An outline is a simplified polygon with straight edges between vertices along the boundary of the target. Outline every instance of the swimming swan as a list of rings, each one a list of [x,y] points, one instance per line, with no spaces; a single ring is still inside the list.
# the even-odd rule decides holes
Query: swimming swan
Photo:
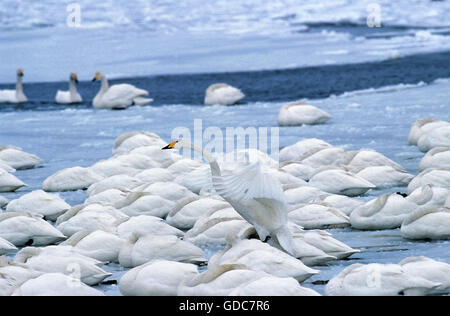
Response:
[[[245,97],[245,96],[240,89],[236,88],[224,83],[220,83],[211,85],[207,88],[204,101],[205,105],[212,105],[216,104],[227,105],[232,105],[237,103]]]
[[[263,241],[269,236],[273,237],[289,254],[294,254],[291,234],[287,226],[287,204],[280,183],[276,177],[271,173],[271,169],[261,165],[260,161],[249,163],[236,163],[233,170],[224,170],[223,174],[216,160],[211,154],[183,139],[172,141],[172,142],[162,149],[174,149],[188,148],[201,153],[210,164],[213,185],[216,192],[232,205],[235,210],[246,220],[255,227],[259,237]]]
[[[82,102],[82,98],[78,92],[76,88],[76,84],[78,84],[78,80],[77,75],[74,71],[70,74],[69,81],[69,91],[64,91],[58,90],[56,95],[55,98],[56,103],[63,104],[71,104],[80,103]]]
[[[15,90],[0,90],[0,103],[23,103],[28,101],[28,100],[23,91],[22,80],[23,75],[24,77],[24,72],[20,67],[17,71],[17,75],[16,88]]]
[[[301,101],[297,102],[292,102],[284,105],[281,108],[278,115],[278,124],[281,126],[289,126],[302,125],[304,124],[309,125],[322,124],[329,120],[332,117],[328,113],[316,107]]]
[[[93,101],[93,106],[98,109],[124,109],[130,106],[136,105],[141,106],[151,103],[154,99],[144,98],[148,95],[148,91],[134,87],[133,85],[127,84],[119,84],[109,87],[108,82],[105,75],[101,72],[97,72],[94,77],[92,81],[101,80],[101,88],[96,96]]]

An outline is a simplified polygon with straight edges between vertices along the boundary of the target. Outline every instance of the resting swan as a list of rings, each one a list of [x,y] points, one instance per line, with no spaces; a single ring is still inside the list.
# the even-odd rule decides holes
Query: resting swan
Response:
[[[94,77],[92,81],[101,80],[101,88],[96,96],[93,101],[93,107],[100,109],[124,109],[130,106],[137,105],[142,106],[151,103],[154,99],[144,98],[148,95],[148,91],[134,87],[133,85],[127,84],[120,84],[114,85],[110,87],[107,80],[105,75],[101,72],[97,72]]]
[[[28,101],[28,100],[23,91],[22,80],[23,75],[24,77],[24,72],[20,67],[17,71],[17,75],[16,88],[15,90],[0,90],[0,103],[23,103]]]
[[[301,101],[297,102],[292,102],[284,105],[280,110],[278,116],[278,124],[281,126],[290,126],[307,124],[308,125],[322,124],[329,120],[331,117],[328,113],[316,107]]]
[[[205,105],[212,105],[217,104],[228,105],[232,105],[237,103],[246,96],[239,90],[241,89],[236,88],[224,83],[219,83],[211,85],[207,88],[205,97],[204,101]]]
[[[78,82],[77,74],[73,71],[70,75],[69,80],[69,91],[64,91],[58,90],[55,99],[56,103],[63,104],[69,104],[80,103],[82,102],[82,98],[78,92],[77,93],[76,85]]]
[[[172,141],[172,142],[162,149],[174,149],[188,148],[201,153],[210,164],[213,185],[216,192],[232,205],[235,210],[248,222],[254,226],[261,240],[265,240],[269,236],[276,240],[284,250],[291,254],[295,254],[292,241],[292,236],[287,226],[287,215],[288,213],[286,200],[279,181],[271,172],[271,169],[261,165],[260,161],[249,163],[236,163],[233,170],[221,170],[217,161],[211,154],[183,139]]]

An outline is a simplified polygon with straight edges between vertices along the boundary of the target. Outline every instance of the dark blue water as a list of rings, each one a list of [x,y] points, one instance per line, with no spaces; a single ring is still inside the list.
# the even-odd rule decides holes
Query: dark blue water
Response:
[[[304,98],[313,99],[325,98],[331,95],[337,95],[350,91],[400,84],[412,84],[422,82],[429,83],[438,78],[450,78],[450,52],[416,55],[383,61],[357,64],[337,65],[266,71],[171,75],[162,75],[146,77],[109,80],[110,84],[123,83],[129,83],[149,91],[150,95],[155,100],[151,105],[181,104],[198,105],[203,104],[204,92],[211,83],[225,82],[240,88],[247,95],[243,102],[273,102],[295,100]],[[1,111],[24,110],[46,110],[57,109],[66,106],[54,104],[54,99],[57,89],[68,90],[67,82],[39,83],[27,83],[25,77],[24,90],[30,102],[19,105],[0,105]],[[84,103],[76,106],[82,108],[91,107],[91,101],[98,91],[99,83],[87,81],[79,83],[78,90],[84,99]],[[14,84],[0,85],[0,89],[14,88]]]

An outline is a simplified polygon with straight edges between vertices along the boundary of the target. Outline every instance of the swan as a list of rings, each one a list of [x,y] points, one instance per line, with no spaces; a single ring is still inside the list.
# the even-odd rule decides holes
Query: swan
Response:
[[[16,246],[23,246],[27,244],[31,241],[33,245],[39,246],[43,246],[60,241],[66,238],[60,231],[47,222],[43,220],[41,215],[28,213],[15,212],[13,213],[0,213],[0,236]]]
[[[38,277],[28,280],[18,287],[12,294],[12,296],[104,296],[104,294],[98,290],[90,287],[88,285],[81,283],[75,278],[58,273],[46,273]]]
[[[349,216],[353,211],[355,209],[359,206],[363,205],[366,202],[354,198],[350,198],[346,196],[335,194],[331,194],[321,199],[321,204],[327,205],[329,206],[337,209],[346,215]]]
[[[22,187],[26,186],[26,184],[16,177],[2,169],[0,169],[0,192],[13,192],[21,188]]]
[[[171,225],[180,229],[190,229],[194,226],[196,221],[203,215],[209,212],[213,212],[222,209],[231,207],[231,205],[224,201],[213,198],[206,197],[208,198],[190,197],[192,198],[187,198],[179,202],[169,213],[166,218],[167,223]]]
[[[284,147],[280,150],[279,157],[280,162],[292,161],[296,161],[306,153],[310,151],[315,149],[317,150],[321,148],[332,147],[330,144],[320,139],[314,138],[309,138],[307,139],[303,139],[292,145]]]
[[[330,194],[317,188],[310,186],[302,186],[300,187],[292,188],[288,188],[284,193],[287,201],[289,205],[306,204],[311,203],[317,200],[320,200]]]
[[[61,198],[59,196],[47,193],[42,190],[36,190],[22,196],[18,199],[11,201],[6,208],[6,212],[28,212],[40,214],[44,216],[44,218],[49,220],[54,221],[62,214],[72,207],[68,204]]]
[[[435,147],[450,147],[450,124],[447,123],[447,125],[435,128],[422,135],[419,139],[417,144],[418,148],[421,152],[426,152],[430,150]]]
[[[119,135],[115,140],[112,152],[115,156],[116,155],[122,154],[130,152],[135,149],[146,146],[156,146],[159,148],[166,144],[157,134],[144,131],[132,131],[134,132],[129,132]],[[165,154],[164,153],[159,153],[160,156]],[[165,156],[171,156],[166,153]]]
[[[127,84],[120,84],[114,85],[110,87],[107,80],[105,75],[101,72],[97,72],[94,77],[92,81],[101,80],[101,88],[100,90],[93,100],[93,106],[98,109],[124,109],[130,106],[136,105],[141,106],[151,103],[154,99],[146,98],[144,97],[148,96],[148,91],[134,87],[133,85]]]
[[[186,279],[181,283],[178,289],[178,296],[217,296],[244,295],[250,292],[252,296],[263,295],[274,295],[286,293],[306,295],[311,295],[314,293],[299,286],[298,282],[292,278],[282,278],[270,275],[262,271],[256,271],[248,269],[245,265],[233,264],[224,264],[209,269],[202,273],[192,278]],[[258,287],[258,283],[269,287],[266,289],[262,289]],[[282,292],[276,292],[276,289],[280,289]]]
[[[417,204],[416,204],[396,193],[391,194],[384,194],[373,200],[372,200],[361,206],[356,208],[350,215],[350,221],[353,228],[364,230],[371,230],[392,229],[400,227],[404,219],[417,208]]]
[[[88,168],[95,174],[100,175],[103,179],[117,175],[123,175],[134,176],[143,170],[134,167],[131,162],[125,161],[121,159],[116,159],[114,158],[104,159],[97,162]]]
[[[302,286],[292,278],[277,278],[270,276],[262,277],[256,280],[241,285],[229,293],[229,296],[266,296],[264,297],[273,296],[320,296],[320,294],[313,290]]]
[[[80,231],[92,231],[99,230],[110,231],[115,229],[117,225],[129,219],[129,216],[109,205],[95,204],[91,204],[89,205],[78,205],[73,207],[57,219],[56,224],[57,229],[69,237]]]
[[[306,125],[322,124],[329,120],[332,117],[328,113],[314,106],[308,104],[302,101],[292,102],[284,105],[280,108],[278,116],[278,124],[281,126],[291,126],[307,124]]]
[[[119,289],[123,296],[176,296],[177,294],[178,286],[186,279],[192,279],[198,275],[197,265],[165,260],[153,260],[130,270],[122,276],[119,282]]]
[[[175,176],[171,171],[164,168],[151,168],[153,169],[145,170],[135,175],[135,178],[147,184],[152,184],[158,182],[171,182],[174,180]],[[160,148],[157,149],[160,150]]]
[[[167,199],[158,195],[153,194],[149,192],[133,192],[129,193],[126,199],[115,204],[115,206],[119,208],[121,212],[130,216],[136,216],[143,215],[154,216],[162,218],[165,218],[170,211],[175,205],[177,200],[173,200]]]
[[[236,163],[233,170],[224,170],[223,174],[216,160],[211,154],[183,139],[173,141],[162,149],[173,149],[188,148],[201,153],[210,164],[213,185],[216,192],[232,205],[235,210],[246,220],[255,227],[260,239],[264,240],[269,236],[275,239],[288,253],[293,254],[294,250],[292,247],[292,237],[287,226],[287,203],[280,183],[268,167],[262,165],[259,159],[251,163]]]
[[[393,186],[404,186],[408,185],[410,181],[414,178],[414,176],[405,171],[401,171],[397,170],[390,166],[368,166],[357,172],[356,175],[374,184],[378,188],[383,188]]]
[[[429,293],[436,287],[441,284],[429,281],[423,278],[408,274],[404,271],[400,265],[394,264],[383,264],[373,263],[364,265],[357,263],[349,266],[344,269],[337,275],[330,280],[325,287],[325,295],[330,296],[385,296],[408,295],[425,295]]]
[[[350,221],[348,217],[343,213],[333,208],[324,205],[318,204],[309,204],[303,205],[292,206],[288,214],[288,220],[306,229],[315,229],[338,228],[342,228],[350,226]]]
[[[371,166],[389,166],[398,171],[405,171],[405,169],[400,165],[382,154],[370,149],[363,149],[356,151],[351,151],[347,153],[349,161],[345,166],[351,170],[359,169]]]
[[[409,239],[434,239],[438,240],[443,239],[450,239],[450,208],[447,207],[425,206],[424,207],[420,207],[406,217],[401,226],[401,232],[403,237]]]
[[[227,243],[227,239],[230,235],[234,235],[240,238],[247,238],[254,232],[254,228],[236,212],[232,207],[216,210],[211,210],[199,218],[191,229],[187,231],[184,238],[198,246],[204,246],[212,244],[216,244],[223,245]]]
[[[0,255],[0,296],[9,296],[19,287],[24,283],[29,280],[37,277],[41,275],[42,273],[32,269],[26,265],[9,261],[6,257]]]
[[[408,144],[411,145],[417,145],[419,139],[422,135],[435,128],[449,124],[448,122],[442,121],[435,118],[423,118],[417,120],[412,124],[408,137]]]
[[[23,103],[28,101],[28,100],[23,91],[22,78],[24,75],[23,69],[19,68],[17,71],[17,75],[16,88],[15,90],[0,90],[0,103]]]
[[[426,154],[421,160],[419,166],[419,170],[422,171],[426,169],[433,168],[439,168],[450,169],[450,147],[435,147],[426,153]]]
[[[450,294],[450,265],[446,263],[434,260],[423,256],[417,257],[410,257],[406,258],[399,263],[404,271],[408,274],[421,277],[432,282],[441,283],[439,286],[431,290],[430,294]]]
[[[132,235],[173,235],[180,238],[184,236],[184,232],[166,223],[160,218],[154,216],[140,215],[132,217],[126,221],[117,226],[117,232],[119,236],[124,239],[128,239]]]
[[[280,164],[280,169],[296,177],[305,181],[309,181],[310,177],[314,172],[314,168],[310,166],[301,163],[295,162],[287,162]]]
[[[0,237],[0,256],[15,250],[17,250],[17,248],[11,243],[7,240],[3,238]]]
[[[240,240],[236,238],[231,238],[226,248],[212,256],[208,265],[208,269],[214,267],[225,264],[241,264],[247,266],[250,270],[263,271],[274,276],[281,277],[292,277],[301,283],[313,275],[319,273],[319,271],[305,266],[303,262],[278,249],[256,239],[252,239]]]
[[[160,168],[166,168],[182,158],[182,156],[173,152],[161,151],[161,146],[151,145],[146,146],[141,146],[130,150],[129,153],[132,154],[141,154],[151,158],[158,166]]]
[[[226,105],[232,105],[237,103],[246,96],[239,89],[224,83],[217,83],[219,84],[214,84],[208,87],[206,91],[204,101],[205,105],[213,105],[217,104]]]
[[[130,191],[135,188],[145,183],[144,182],[134,177],[127,175],[115,175],[101,180],[93,184],[88,188],[86,192],[88,197],[90,197],[103,192],[107,190],[114,189],[118,189],[126,191]]]
[[[377,187],[374,184],[351,172],[341,168],[335,167],[323,167],[318,169],[316,173],[311,178],[309,181],[309,185],[313,186],[319,189],[332,194],[340,194],[348,196],[356,196],[361,195],[369,190]]]
[[[325,166],[338,166],[344,164],[346,159],[347,153],[343,148],[337,147],[331,146],[333,147],[329,147],[321,148],[323,147],[314,148],[309,151],[305,153],[300,157],[298,157],[298,161],[315,169]]]
[[[170,201],[174,201],[174,202],[190,197],[196,197],[197,195],[190,191],[185,187],[176,183],[158,182],[148,185],[144,185],[133,190],[136,192],[148,193],[159,196]]]
[[[409,184],[407,188],[407,193],[410,194],[415,190],[420,187],[429,184],[439,187],[445,188],[450,190],[450,170],[442,169],[426,169],[413,178]]]
[[[295,243],[305,243],[320,250],[328,256],[328,258],[332,258],[340,260],[347,258],[352,255],[360,251],[351,247],[332,237],[331,233],[321,230],[304,230],[295,225],[292,230]]]
[[[74,250],[87,257],[95,259],[101,262],[118,262],[118,256],[121,248],[125,241],[114,233],[98,230],[96,231],[80,231],[71,236],[71,237],[60,244],[60,246],[72,246]]]
[[[0,162],[0,169],[2,169],[7,172],[10,173],[15,173],[16,171],[16,169],[12,167],[8,164],[7,163],[2,161],[1,159]]]
[[[71,104],[80,103],[82,102],[82,98],[78,92],[76,88],[76,84],[78,84],[78,80],[76,72],[72,72],[69,77],[69,91],[64,91],[58,90],[56,95],[55,98],[56,103],[61,104]]]
[[[24,152],[20,148],[8,146],[4,147],[0,147],[0,161],[7,164],[14,169],[19,170],[31,169],[43,162],[38,156]]]
[[[61,170],[50,176],[45,179],[42,185],[43,190],[47,192],[52,192],[71,191],[82,190],[86,189],[91,185],[104,179],[104,177],[94,172],[88,168],[78,167],[74,167]]]
[[[200,248],[185,240],[180,239],[176,236],[172,235],[147,235],[141,236],[138,234],[133,234],[125,243],[119,253],[119,261],[120,265],[126,268],[132,268],[148,262],[152,260],[161,259],[180,262],[197,264],[201,265],[207,262],[203,252]]]
[[[448,189],[432,185],[433,184],[427,184],[416,189],[407,196],[406,199],[420,206],[440,206],[444,205],[447,197],[450,196],[450,190]]]
[[[107,189],[109,190],[101,191],[103,192],[88,197],[84,202],[85,205],[94,204],[108,204],[113,206],[120,203],[128,197],[129,191],[121,189]]]
[[[22,263],[37,271],[48,273],[60,273],[78,278],[82,282],[88,285],[97,285],[112,274],[107,272],[100,268],[103,263],[97,260],[85,256],[77,252],[71,246],[49,246],[44,248],[26,247],[20,250],[16,255],[14,259],[15,262]],[[77,267],[72,271],[70,267]]]

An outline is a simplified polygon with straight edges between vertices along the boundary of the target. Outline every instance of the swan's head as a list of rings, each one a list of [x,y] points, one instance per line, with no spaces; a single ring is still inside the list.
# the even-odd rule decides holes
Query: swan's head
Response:
[[[166,146],[162,148],[162,150],[171,149],[181,149],[183,146],[183,140],[181,139],[177,140],[175,140],[170,143]]]
[[[74,72],[73,71],[70,75],[70,80],[76,83],[78,83],[78,81],[77,74]]]
[[[21,68],[20,67],[17,71],[17,76],[19,77],[23,77],[24,75],[23,69]]]
[[[102,78],[103,76],[104,78],[104,74],[103,73],[98,71],[99,72],[96,72],[93,79],[92,80],[93,82],[97,80]]]

